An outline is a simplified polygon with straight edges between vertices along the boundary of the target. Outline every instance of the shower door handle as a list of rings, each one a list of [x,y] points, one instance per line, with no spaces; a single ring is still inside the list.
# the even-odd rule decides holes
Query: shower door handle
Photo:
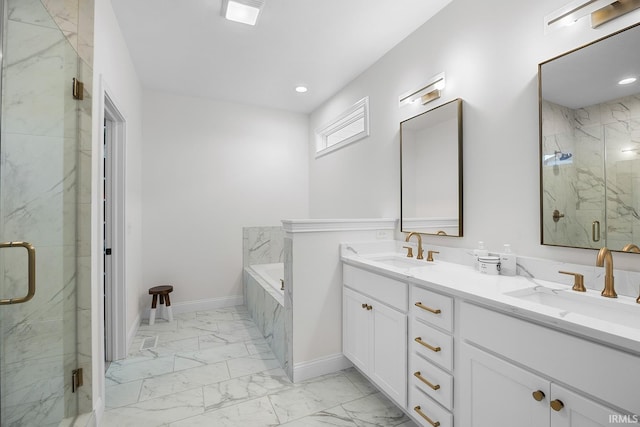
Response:
[[[32,244],[25,242],[7,242],[3,243],[0,243],[0,249],[5,248],[22,247],[26,249],[28,254],[28,288],[27,295],[23,297],[7,299],[0,299],[0,305],[18,304],[26,302],[32,299],[35,294],[36,289],[35,274],[35,249]]]
[[[595,242],[599,242],[600,240],[600,222],[596,220],[597,221],[593,221],[592,226],[592,240]]]

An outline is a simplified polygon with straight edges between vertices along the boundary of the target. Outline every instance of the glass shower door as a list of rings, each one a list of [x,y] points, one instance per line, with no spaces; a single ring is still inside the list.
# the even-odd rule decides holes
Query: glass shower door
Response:
[[[0,306],[0,426],[57,426],[63,419],[77,415],[77,393],[72,392],[72,371],[77,367],[76,290],[78,247],[77,243],[78,189],[78,103],[72,96],[72,79],[78,75],[78,55],[43,4],[49,2],[16,0],[0,1],[2,8],[2,86],[0,128],[0,243],[6,243],[0,249],[0,297],[5,303]],[[32,244],[35,254],[34,267],[30,278],[29,251],[24,247],[9,243],[17,241]],[[8,300],[25,296],[31,280],[36,289],[33,298],[23,303]]]

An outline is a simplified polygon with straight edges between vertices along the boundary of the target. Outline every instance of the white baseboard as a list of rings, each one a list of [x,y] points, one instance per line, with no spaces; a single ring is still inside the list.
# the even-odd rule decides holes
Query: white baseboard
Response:
[[[312,378],[346,369],[352,366],[351,362],[341,353],[332,355],[308,361],[294,364],[293,381],[295,383]]]
[[[223,297],[190,301],[172,303],[171,307],[174,314],[187,313],[191,312],[211,310],[221,308],[240,305],[244,304],[244,299],[242,295],[237,295],[235,296]],[[146,307],[143,314],[143,319],[149,319],[150,307]],[[161,312],[164,307],[158,304]]]

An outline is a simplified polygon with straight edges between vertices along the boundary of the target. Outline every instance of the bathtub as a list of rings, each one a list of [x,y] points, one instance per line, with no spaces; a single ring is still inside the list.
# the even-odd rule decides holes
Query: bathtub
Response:
[[[261,264],[245,267],[244,274],[244,298],[249,313],[283,368],[285,365],[284,309],[284,292],[281,288],[281,280],[284,276],[284,263],[272,263],[270,264]]]
[[[252,265],[249,267],[261,280],[269,286],[264,288],[271,294],[273,289],[278,296],[282,297],[284,295],[284,291],[282,288],[282,280],[284,280],[284,263],[272,263],[270,264],[262,264]]]

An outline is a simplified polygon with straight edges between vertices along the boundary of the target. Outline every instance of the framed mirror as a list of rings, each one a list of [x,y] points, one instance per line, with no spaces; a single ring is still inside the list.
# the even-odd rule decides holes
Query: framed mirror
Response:
[[[461,237],[463,236],[462,183],[462,99],[456,99],[400,123],[401,171],[401,231]]]
[[[539,64],[540,175],[541,181],[541,244],[586,248],[599,248],[605,246],[612,250],[633,250],[633,245],[640,245],[640,24]]]

